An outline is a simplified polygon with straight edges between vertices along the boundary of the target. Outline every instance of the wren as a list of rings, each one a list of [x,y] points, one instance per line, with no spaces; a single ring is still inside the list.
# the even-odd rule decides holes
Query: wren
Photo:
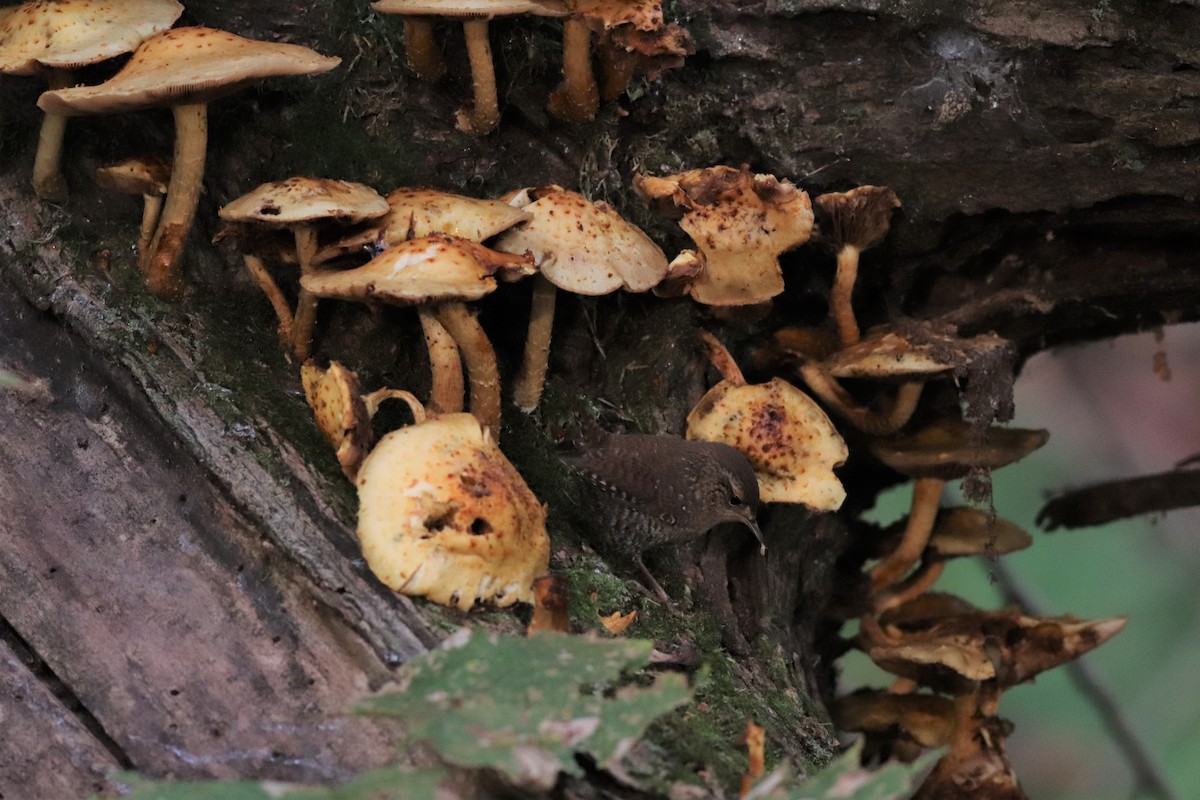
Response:
[[[656,547],[696,539],[720,523],[734,522],[746,525],[766,550],[756,519],[759,496],[757,480],[750,463],[741,452],[726,444],[644,434],[608,434],[604,440],[589,448],[562,458],[583,477],[589,508],[613,554],[627,559],[637,566],[656,594],[670,606],[670,599],[643,563],[643,553]]]

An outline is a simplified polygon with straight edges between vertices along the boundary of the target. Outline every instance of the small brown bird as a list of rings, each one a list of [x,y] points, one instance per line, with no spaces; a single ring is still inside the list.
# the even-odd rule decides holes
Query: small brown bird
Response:
[[[628,559],[639,568],[651,588],[669,605],[669,597],[643,564],[642,556],[649,549],[672,543],[682,543],[700,536],[725,521],[740,523],[749,528],[766,551],[756,518],[759,496],[757,480],[749,462],[741,452],[725,444],[643,434],[609,434],[600,443],[563,459],[585,478],[589,507],[614,554]]]

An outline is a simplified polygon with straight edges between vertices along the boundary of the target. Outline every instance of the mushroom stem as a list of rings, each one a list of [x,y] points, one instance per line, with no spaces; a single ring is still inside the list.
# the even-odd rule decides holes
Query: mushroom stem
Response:
[[[277,333],[280,342],[286,346],[292,342],[293,315],[288,301],[264,265],[262,260],[256,256],[244,253],[243,258],[248,271],[269,300],[279,320],[279,325]]]
[[[500,425],[500,389],[495,354],[486,334],[476,318],[462,302],[445,302],[437,308],[437,318],[458,344],[466,366],[470,387],[470,411],[484,428],[490,430],[493,440],[498,440]]]
[[[367,411],[368,417],[373,418],[376,414],[381,403],[389,399],[398,399],[404,401],[408,406],[413,416],[414,424],[419,424],[425,421],[427,417],[425,409],[416,397],[411,393],[404,390],[383,388],[362,396],[363,401]]]
[[[473,106],[470,110],[460,109],[457,114],[457,127],[461,132],[484,136],[494,130],[499,120],[498,100],[493,60],[488,34],[489,19],[466,19],[463,24],[473,80],[474,96]]]
[[[721,374],[724,380],[735,386],[743,386],[747,383],[742,372],[734,359],[725,346],[713,335],[707,331],[701,330],[698,335],[708,348],[710,362]]]
[[[514,402],[523,412],[532,412],[539,402],[548,368],[548,362],[555,311],[557,288],[539,272],[533,279],[531,310],[522,367],[514,388]]]
[[[163,196],[158,194],[143,194],[144,203],[142,220],[136,247],[136,251],[140,259],[148,249],[163,208]]]
[[[896,432],[908,422],[915,410],[923,390],[923,382],[916,381],[903,384],[898,390],[887,413],[879,413],[863,407],[819,364],[805,361],[799,368],[799,372],[813,394],[817,395],[830,409],[860,430],[874,436],[887,436]]]
[[[428,307],[419,307],[418,313],[427,345],[431,369],[431,388],[428,406],[431,414],[435,415],[462,412],[465,391],[461,361],[458,348],[454,340]]]
[[[207,133],[207,106],[203,103],[186,103],[172,106],[176,137],[174,147],[173,166],[166,199],[155,234],[148,249],[143,255],[141,264],[148,287],[153,294],[164,299],[176,299],[182,290],[179,262],[185,242],[193,222],[201,191],[206,155]]]
[[[846,243],[837,253],[837,270],[830,298],[830,314],[834,318],[842,345],[846,346],[859,342],[860,333],[852,305],[852,293],[856,281],[860,249],[852,245]]]
[[[605,55],[601,60],[601,69],[603,84],[600,95],[601,101],[610,102],[617,100],[627,89],[635,73],[638,61],[635,55],[613,45],[603,50]]]
[[[435,25],[433,19],[422,17],[406,17],[404,21],[403,34],[409,64],[420,79],[429,82],[437,81],[445,74],[446,66],[440,50],[434,38]]]
[[[874,612],[880,613],[899,606],[919,596],[933,586],[944,570],[945,566],[944,560],[928,560],[923,562],[921,566],[893,589],[877,597],[873,602]]]
[[[944,479],[932,477],[915,478],[910,511],[902,539],[897,548],[871,570],[872,594],[876,595],[894,583],[914,565],[928,543],[937,513],[942,490],[946,483]]]
[[[68,195],[68,188],[60,168],[62,146],[68,117],[56,114],[45,113],[40,130],[33,171],[32,184],[36,195],[43,200],[56,203],[66,202]],[[72,72],[64,69],[48,69],[47,74],[47,82],[50,90],[66,88],[71,86],[73,82]]]
[[[599,105],[599,92],[591,64],[591,30],[581,17],[570,17],[563,21],[563,81],[550,98],[549,109],[552,114],[570,123],[585,123],[593,120]]]
[[[296,313],[293,322],[291,343],[294,355],[300,361],[304,361],[310,355],[317,308],[317,297],[302,287],[298,297]],[[317,240],[315,227],[307,224],[297,224],[293,230],[301,276],[308,275],[315,271],[314,262],[317,249]]]

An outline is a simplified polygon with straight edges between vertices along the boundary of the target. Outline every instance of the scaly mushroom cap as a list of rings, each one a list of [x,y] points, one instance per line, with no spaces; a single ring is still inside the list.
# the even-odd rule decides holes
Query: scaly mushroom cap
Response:
[[[172,169],[169,161],[159,158],[143,157],[134,158],[96,170],[96,183],[103,188],[127,194],[150,195],[166,195]]]
[[[335,449],[337,459],[347,477],[353,480],[360,464],[370,449],[373,438],[369,412],[362,396],[362,390],[356,374],[333,360],[327,370],[322,370],[310,360],[301,366],[301,379],[307,401],[313,411],[317,426]]]
[[[956,507],[939,511],[927,548],[938,558],[967,557],[981,555],[996,556],[1016,552],[1032,545],[1032,538],[1025,530],[1011,522],[968,507]]]
[[[529,213],[530,220],[507,231],[496,240],[495,248],[510,253],[528,253],[543,276],[558,288],[584,295],[603,295],[621,288],[634,292],[646,291],[661,281],[667,270],[667,260],[661,249],[640,229],[624,220],[607,204],[601,201],[590,202],[580,194],[553,185],[521,190],[508,196],[512,205]]]
[[[663,177],[635,176],[634,188],[656,212],[669,216],[684,212],[679,224],[696,243],[705,265],[688,289],[697,302],[717,306],[749,305],[765,302],[781,292],[784,286],[778,255],[808,240],[812,230],[813,216],[809,195],[786,180],[781,181],[773,176],[720,166]]]
[[[664,24],[663,10],[661,0],[566,0],[572,11],[600,28],[605,30],[619,26],[627,25],[642,31],[654,31],[662,28]]]
[[[382,216],[388,212],[387,201],[371,187],[358,183],[320,178],[295,177],[280,181],[266,183],[229,203],[218,211],[219,216],[226,221],[284,226],[324,219],[335,219],[350,224]]]
[[[831,469],[844,463],[848,455],[848,449],[825,413],[811,398],[785,381],[777,378],[763,384],[738,386],[729,381],[721,381],[704,395],[688,416],[687,438],[726,443],[741,451],[752,464],[758,480],[761,499],[766,502],[801,503],[816,510],[831,511],[840,508],[846,492]]]
[[[37,74],[40,67],[71,69],[105,60],[134,50],[141,42],[170,27],[183,12],[183,6],[173,0],[32,0],[21,5],[0,10],[0,72],[19,75]]]
[[[861,250],[865,250],[879,243],[888,233],[893,212],[902,204],[891,188],[865,185],[840,193],[829,193],[818,196],[814,204],[819,220],[815,239],[834,253],[846,245]]]
[[[361,301],[372,299],[395,305],[406,305],[453,300],[475,301],[496,289],[495,272],[506,272],[512,275],[528,275],[534,271],[528,258],[495,251],[464,239],[438,234],[406,241],[386,250],[363,266],[351,270],[314,272],[301,278],[301,287],[319,297]]]
[[[187,103],[205,103],[233,92],[250,82],[270,77],[322,73],[334,69],[340,62],[340,58],[323,56],[306,47],[248,39],[224,31],[201,27],[188,27],[166,31],[144,41],[121,71],[103,84],[48,91],[41,95],[37,104],[46,112],[63,115],[114,113]]]
[[[477,199],[431,189],[399,188],[386,196],[389,212],[382,220],[321,250],[317,258],[319,262],[369,246],[393,247],[409,239],[439,233],[459,237],[480,243],[530,218],[528,213],[499,200]]]
[[[517,15],[529,15],[561,17],[568,13],[563,3],[552,0],[379,0],[372,4],[372,9],[380,13],[429,16],[452,18],[472,18]]]
[[[967,423],[957,419],[947,419],[935,423],[913,434],[886,440],[876,440],[870,444],[871,453],[890,468],[910,477],[933,477],[949,480],[962,477],[975,468],[996,469],[1017,461],[1045,444],[1050,436],[1046,430],[992,427],[976,435]]]
[[[518,473],[470,414],[451,414],[392,432],[382,438],[363,464],[357,478],[360,505],[358,534],[366,561],[381,582],[397,591],[468,611],[477,602],[492,602],[499,606],[533,601],[532,581],[548,571],[549,540],[545,528],[545,511]]]
[[[964,367],[984,354],[1009,346],[1006,340],[989,334],[963,339],[926,330],[921,333],[923,341],[915,342],[910,337],[895,331],[878,331],[854,344],[843,348],[824,363],[824,370],[836,378],[859,378],[902,381],[933,376]]]

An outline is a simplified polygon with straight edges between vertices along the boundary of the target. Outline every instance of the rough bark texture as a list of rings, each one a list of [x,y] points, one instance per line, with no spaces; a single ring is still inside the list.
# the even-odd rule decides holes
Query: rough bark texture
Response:
[[[484,196],[551,181],[608,201],[644,226],[669,249],[684,244],[668,223],[651,220],[629,188],[632,174],[741,163],[791,179],[814,194],[867,182],[892,186],[905,204],[886,244],[865,254],[854,302],[863,326],[908,317],[952,323],[964,334],[993,330],[1016,343],[1019,359],[1050,345],[1200,317],[1200,110],[1200,3],[848,2],[694,0],[667,9],[694,32],[700,51],[681,69],[634,88],[586,127],[547,118],[544,102],[559,79],[559,25],[541,20],[501,20],[491,26],[504,116],[498,133],[479,140],[454,131],[453,114],[470,93],[459,25],[440,26],[451,76],[434,86],[415,81],[402,60],[400,22],[371,15],[365,3],[265,1],[256,5],[190,2],[185,21],[304,44],[344,58],[340,69],[314,80],[277,80],[212,105],[208,178],[187,260],[191,295],[176,307],[146,297],[135,266],[137,200],[100,194],[89,178],[99,164],[171,147],[170,118],[154,113],[72,120],[63,162],[73,195],[62,209],[37,203],[27,185],[37,125],[34,81],[0,80],[0,220],[0,365],[49,382],[49,400],[0,392],[0,442],[9,467],[0,473],[0,613],[7,625],[0,665],[25,692],[1,699],[6,719],[29,719],[29,733],[0,747],[0,793],[59,798],[92,790],[114,764],[158,775],[241,775],[327,780],[385,759],[389,740],[369,726],[332,717],[462,616],[392,596],[371,579],[355,550],[352,493],[308,416],[294,368],[275,345],[273,315],[232,251],[206,244],[218,230],[215,209],[262,182],[302,174],[366,181],[381,190],[421,184]],[[834,260],[809,246],[784,256],[788,287],[764,320],[720,323],[684,300],[560,298],[549,384],[538,419],[506,409],[504,445],[550,510],[556,564],[572,575],[582,602],[609,583],[578,544],[588,533],[555,512],[572,501],[553,442],[591,424],[676,433],[706,383],[697,327],[714,328],[742,360],[777,325],[823,322]],[[712,609],[683,634],[669,618],[632,632],[682,646],[725,647],[738,656],[725,696],[709,685],[709,707],[730,706],[731,733],[752,713],[768,725],[770,742],[802,763],[822,760],[833,743],[804,697],[830,684],[830,664],[818,660],[819,618],[839,581],[833,565],[846,546],[847,524],[885,480],[853,450],[843,476],[851,494],[842,516],[814,519],[789,508],[770,512],[768,559],[709,540],[668,587]],[[427,392],[428,373],[415,316],[333,303],[323,310],[315,352],[358,369],[368,390],[387,384]],[[515,284],[482,305],[507,380],[519,364],[529,289]],[[667,722],[677,772],[721,760],[709,739]],[[1007,373],[969,379],[980,405],[1003,416]],[[949,384],[924,406],[957,407]],[[491,613],[485,623],[515,628],[512,615]],[[112,70],[100,65],[80,77],[98,82]]]

